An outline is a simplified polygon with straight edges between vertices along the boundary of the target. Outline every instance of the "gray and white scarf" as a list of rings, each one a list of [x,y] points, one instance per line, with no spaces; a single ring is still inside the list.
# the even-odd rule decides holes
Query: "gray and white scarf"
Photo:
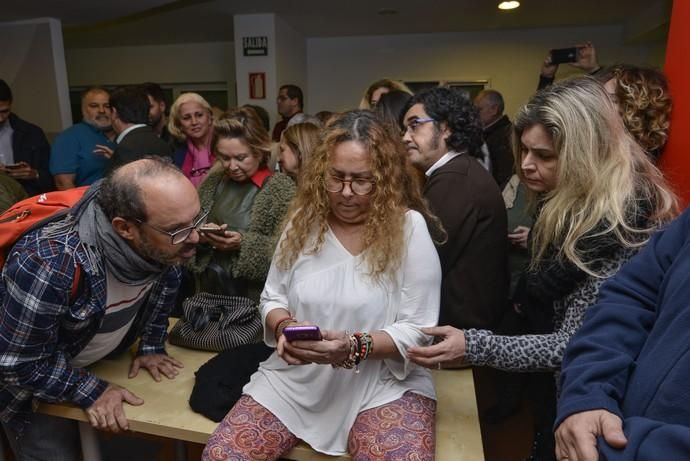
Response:
[[[75,205],[67,218],[47,226],[41,236],[52,238],[76,230],[80,238],[80,243],[92,265],[97,272],[103,269],[100,262],[104,261],[108,271],[120,282],[132,285],[139,285],[148,283],[159,277],[161,273],[167,269],[166,265],[143,258],[130,246],[128,242],[115,232],[112,225],[95,199],[101,186],[102,180],[98,180],[90,187],[80,201]]]

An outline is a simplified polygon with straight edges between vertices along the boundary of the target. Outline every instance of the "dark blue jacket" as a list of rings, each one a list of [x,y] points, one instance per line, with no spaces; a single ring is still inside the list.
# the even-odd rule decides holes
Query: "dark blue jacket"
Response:
[[[690,460],[690,208],[665,229],[654,236],[646,247],[601,288],[599,302],[587,312],[583,325],[566,350],[562,368],[562,394],[559,402],[556,426],[571,414],[594,409],[605,409],[622,417],[628,443],[624,450],[611,449],[600,437],[598,444],[602,459],[613,460],[649,459]]]
[[[11,113],[9,117],[9,121],[10,125],[14,131],[12,139],[12,146],[15,163],[20,162],[26,162],[34,169],[38,171],[39,175],[38,179],[24,180],[18,180],[22,185],[29,196],[37,195],[44,192],[55,190],[53,179],[48,167],[50,157],[51,149],[43,130],[39,127],[22,119]]]

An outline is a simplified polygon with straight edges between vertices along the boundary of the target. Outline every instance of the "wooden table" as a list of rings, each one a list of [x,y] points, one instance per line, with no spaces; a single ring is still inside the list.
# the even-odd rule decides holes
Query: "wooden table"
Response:
[[[103,380],[125,387],[143,399],[145,403],[140,406],[124,405],[131,431],[204,444],[218,424],[192,411],[187,403],[194,383],[194,372],[215,354],[167,345],[168,353],[183,362],[185,366],[174,380],[163,379],[159,384],[154,381],[144,369],[133,379],[127,378],[131,357],[126,354],[115,360],[103,360],[89,368]],[[440,461],[472,461],[484,459],[479,426],[472,373],[470,369],[460,370],[443,370],[433,371],[438,396],[436,434],[436,459]],[[84,422],[80,425],[85,459],[95,461],[99,459],[97,442],[84,411],[72,405],[42,403],[39,407],[39,412]],[[284,459],[314,461],[349,460],[350,456],[330,457],[313,451],[308,445],[302,443],[285,455]]]

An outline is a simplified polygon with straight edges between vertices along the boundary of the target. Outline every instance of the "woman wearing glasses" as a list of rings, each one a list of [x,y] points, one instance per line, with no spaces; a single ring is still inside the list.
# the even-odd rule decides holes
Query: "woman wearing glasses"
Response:
[[[213,117],[210,105],[203,97],[196,93],[182,93],[175,101],[171,107],[168,128],[170,134],[182,144],[177,147],[174,153],[174,159],[175,163],[197,188],[208,173],[213,164],[214,158],[210,145],[211,141]]]
[[[405,349],[429,341],[420,328],[435,325],[438,319],[441,269],[427,225],[440,234],[438,221],[431,216],[417,188],[404,190],[404,146],[369,111],[353,111],[344,114],[325,129],[324,140],[307,166],[290,217],[277,248],[261,300],[265,343],[278,348],[252,377],[242,396],[210,438],[203,455],[204,460],[246,459],[276,459],[303,439],[318,451],[335,456],[348,452],[356,459],[408,459],[431,460],[434,456],[434,388],[429,372],[408,362]],[[322,340],[287,340],[286,327],[308,324],[319,326]],[[242,436],[247,433],[255,434],[250,441]],[[378,444],[382,438],[391,443]]]
[[[236,294],[245,295],[258,300],[270,264],[275,234],[284,217],[295,191],[294,181],[280,173],[274,174],[266,167],[270,153],[270,140],[266,130],[254,112],[246,108],[240,108],[223,116],[214,123],[211,146],[217,162],[198,189],[202,207],[209,212],[206,226],[202,227],[202,242],[190,267],[193,272],[197,273],[200,291],[222,294]]]

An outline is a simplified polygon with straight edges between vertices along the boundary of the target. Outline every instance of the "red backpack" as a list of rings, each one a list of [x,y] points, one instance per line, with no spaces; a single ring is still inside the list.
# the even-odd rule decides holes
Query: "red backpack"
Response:
[[[0,215],[0,271],[4,265],[8,254],[16,242],[27,233],[51,222],[56,221],[67,215],[72,207],[80,200],[89,186],[84,186],[62,191],[53,191],[28,198],[17,203]],[[72,290],[74,295],[80,276],[79,264],[77,265],[77,271]]]

